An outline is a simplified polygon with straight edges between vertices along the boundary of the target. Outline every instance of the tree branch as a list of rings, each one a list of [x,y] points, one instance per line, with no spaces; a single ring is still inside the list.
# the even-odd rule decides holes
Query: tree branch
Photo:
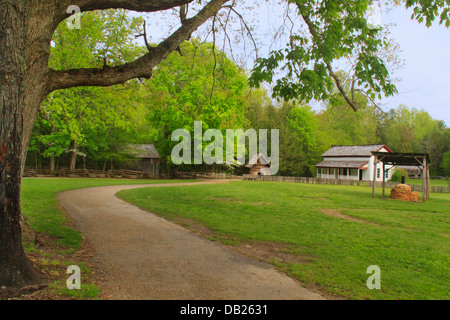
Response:
[[[188,11],[188,5],[183,5],[181,6],[180,7],[179,13],[180,12],[179,14],[180,18],[181,25],[182,24],[183,24],[186,19]]]
[[[213,98],[216,81],[216,71],[217,65],[216,46],[216,37],[215,32],[216,34],[215,28],[216,16],[214,16],[212,26],[213,40],[212,47],[212,51],[214,59],[213,76],[213,81],[211,91],[210,100],[211,105],[212,103],[212,98]]]
[[[140,37],[142,37],[144,38],[144,42],[149,52],[151,51],[151,47],[148,41],[147,36],[146,26],[146,22],[144,19],[143,28],[143,34],[136,35],[135,38],[136,39]]]
[[[184,5],[195,0],[60,0],[55,2],[57,6],[57,10],[55,12],[54,28],[56,28],[60,22],[72,15],[67,12],[68,7],[72,5],[78,6],[82,12],[110,9],[124,9],[139,12],[154,12],[161,11]]]
[[[249,27],[244,18],[239,12],[237,12],[233,6],[234,5],[226,5],[228,6],[223,6],[224,8],[228,8],[236,14],[240,20],[242,25],[244,26],[253,44],[255,51],[257,57],[258,55],[258,47],[254,38],[252,32],[251,28]]]
[[[81,86],[109,86],[122,83],[135,78],[150,78],[154,67],[162,61],[182,43],[189,38],[189,36],[211,17],[215,15],[228,0],[211,0],[204,8],[193,17],[185,20],[184,24],[170,36],[155,47],[150,47],[150,51],[145,55],[130,63],[114,67],[98,68],[84,68],[59,71],[53,70],[49,71],[48,83],[49,93],[55,90]],[[125,2],[142,3],[151,1],[98,1],[101,2]],[[169,1],[162,1],[166,3]]]
[[[107,9],[125,9],[140,12],[154,12],[168,9],[184,5],[189,3],[194,0],[77,0],[70,0],[66,2],[70,5],[74,4],[80,7],[82,11],[87,11]]]
[[[324,63],[325,63],[329,74],[333,79],[335,83],[337,88],[346,101],[355,112],[358,108],[354,101],[351,100],[348,96],[340,81],[339,77],[334,73],[330,62],[324,59]],[[299,12],[306,24],[312,37],[313,42],[316,46],[321,47],[321,43],[319,43],[318,36],[313,24],[308,14],[304,12],[297,2],[297,5]]]
[[[326,63],[327,68],[330,75],[334,80],[337,88],[346,101],[351,107],[354,111],[357,111],[358,109],[356,105],[348,96],[345,90],[342,86],[339,78],[333,71],[331,65],[328,63]]]
[[[371,98],[369,94],[368,94],[364,91],[360,89],[356,89],[354,90],[360,92],[363,96],[371,102],[373,106],[377,109],[383,114],[387,113]]]

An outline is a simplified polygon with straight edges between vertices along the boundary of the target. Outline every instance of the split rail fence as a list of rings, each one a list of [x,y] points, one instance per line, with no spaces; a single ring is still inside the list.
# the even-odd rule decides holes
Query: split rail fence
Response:
[[[104,170],[106,171],[99,170],[77,169],[75,170],[61,169],[53,171],[42,169],[34,170],[36,169],[26,169],[24,172],[24,177],[63,177],[78,178],[82,177],[87,178],[105,178],[128,179],[143,179],[158,178],[161,176],[152,175],[152,174],[139,171],[127,170]]]

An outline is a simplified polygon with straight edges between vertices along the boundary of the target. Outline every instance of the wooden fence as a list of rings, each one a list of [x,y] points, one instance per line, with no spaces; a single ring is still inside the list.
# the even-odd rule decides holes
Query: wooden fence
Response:
[[[297,177],[273,176],[258,176],[247,174],[243,175],[243,180],[258,181],[286,182],[294,183],[317,184],[339,185],[356,186],[373,187],[373,182],[369,181],[350,180],[328,179],[315,178]],[[450,186],[431,186],[431,193],[450,193]],[[422,192],[422,185],[410,185],[413,191]],[[386,188],[392,188],[399,184],[394,182],[386,182]],[[378,188],[382,188],[382,182],[376,182]]]
[[[96,178],[105,178],[128,179],[141,179],[162,178],[152,174],[139,171],[127,170],[123,169],[119,170],[108,170],[104,171],[100,170],[76,169],[76,170],[61,169],[53,171],[43,169],[34,170],[36,169],[26,169],[24,172],[24,177],[64,177],[77,178],[81,177]]]
[[[223,173],[216,173],[212,172],[208,173],[196,172],[178,172],[177,176],[176,177],[180,179],[232,179],[236,179],[241,180],[245,178],[242,176],[235,175]]]

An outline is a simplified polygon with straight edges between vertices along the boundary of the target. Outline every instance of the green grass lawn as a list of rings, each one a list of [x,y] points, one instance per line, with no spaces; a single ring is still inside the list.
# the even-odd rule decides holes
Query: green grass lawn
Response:
[[[354,299],[450,299],[450,194],[431,194],[431,199],[424,203],[412,203],[371,197],[371,189],[362,187],[262,182],[242,182],[210,186],[173,187],[169,192],[163,188],[127,190],[119,193],[121,198],[169,219],[187,218],[200,222],[214,232],[213,239],[231,244],[263,242],[278,243],[288,246],[288,252],[301,257],[303,262],[289,263],[272,262],[278,267],[311,288],[317,288],[325,294]],[[370,290],[365,286],[369,276],[366,272],[370,265],[378,265],[381,270],[381,290]]]
[[[450,179],[448,178],[446,179],[430,179],[430,185],[433,186],[449,186],[450,184]],[[423,180],[421,179],[409,179],[405,182],[408,184],[417,185],[421,185],[423,184]]]

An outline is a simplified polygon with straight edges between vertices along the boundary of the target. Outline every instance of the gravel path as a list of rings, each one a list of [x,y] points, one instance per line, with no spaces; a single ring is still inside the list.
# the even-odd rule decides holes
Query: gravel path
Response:
[[[288,300],[323,299],[320,295],[304,289],[294,280],[280,273],[270,265],[252,259],[215,242],[203,238],[174,223],[142,210],[115,197],[116,193],[122,190],[146,187],[165,187],[169,193],[171,186],[223,183],[223,181],[205,181],[207,182],[166,184],[97,187],[63,192],[58,195],[59,203],[73,219],[78,229],[94,249],[93,256],[94,263],[103,276],[102,287],[111,299],[162,300],[193,300],[197,299],[208,300],[224,299],[229,300]]]

